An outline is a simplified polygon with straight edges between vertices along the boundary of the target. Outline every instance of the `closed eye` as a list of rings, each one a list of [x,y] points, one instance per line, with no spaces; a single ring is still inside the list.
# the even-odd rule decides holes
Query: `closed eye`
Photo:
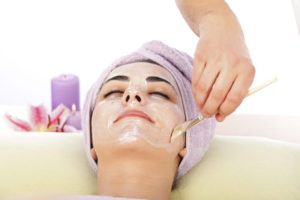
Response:
[[[103,95],[104,99],[105,98],[113,94],[121,94],[125,93],[121,90],[113,90],[111,91],[110,91]]]
[[[163,93],[159,92],[151,92],[148,94],[153,95],[157,95],[166,99],[168,100],[171,98],[169,96]]]

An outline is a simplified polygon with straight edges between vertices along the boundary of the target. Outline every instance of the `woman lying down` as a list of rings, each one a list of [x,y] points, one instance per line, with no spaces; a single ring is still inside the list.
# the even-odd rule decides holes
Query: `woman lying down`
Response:
[[[208,119],[179,137],[171,144],[170,139],[172,131],[176,125],[199,115],[196,105],[193,99],[191,88],[192,58],[186,54],[157,41],[153,41],[145,44],[135,52],[116,61],[99,77],[90,90],[87,96],[83,113],[84,119],[83,123],[89,160],[98,177],[98,191],[94,196],[66,197],[57,199],[159,199],[170,199],[172,189],[176,182],[200,161],[207,149],[213,137],[215,122],[213,118]]]

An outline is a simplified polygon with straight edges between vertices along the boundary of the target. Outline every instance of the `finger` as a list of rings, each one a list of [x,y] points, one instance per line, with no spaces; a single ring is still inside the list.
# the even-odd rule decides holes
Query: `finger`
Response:
[[[92,147],[91,151],[91,155],[94,160],[97,161],[97,155],[94,147],[93,149]]]
[[[218,65],[207,63],[204,70],[198,80],[194,88],[194,93],[195,99],[197,104],[200,109],[201,110],[209,94],[212,87],[212,86],[217,78],[219,73],[219,68],[215,67]]]
[[[196,85],[197,82],[199,78],[204,70],[206,63],[207,60],[205,54],[205,45],[201,42],[199,41],[196,48],[194,55],[193,63],[192,80],[192,86]]]
[[[205,66],[205,61],[200,58],[195,58],[193,63],[192,76],[192,83],[196,83],[197,82],[194,82],[198,80],[198,76],[199,78],[204,70]]]
[[[246,96],[249,88],[253,80],[253,77],[249,76],[246,76],[249,74],[242,74],[244,75],[239,75],[233,84],[228,94],[225,99],[225,100],[221,105],[219,109],[219,113],[226,117],[227,116],[236,110],[236,108],[240,105],[242,101]]]
[[[221,122],[225,120],[226,116],[222,115],[221,113],[217,113],[215,116],[216,120],[219,122]]]
[[[211,116],[217,113],[220,106],[225,99],[236,78],[236,74],[235,73],[228,70],[223,70],[219,75],[212,88],[207,99],[204,104],[202,110],[204,116]]]
[[[205,61],[200,58],[195,58],[194,60],[192,74],[192,85],[193,89],[194,87],[197,83],[198,80],[205,68]]]

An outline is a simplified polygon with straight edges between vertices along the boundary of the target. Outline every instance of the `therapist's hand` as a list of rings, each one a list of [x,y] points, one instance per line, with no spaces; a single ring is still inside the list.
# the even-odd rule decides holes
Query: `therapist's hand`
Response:
[[[252,82],[255,74],[255,69],[249,56],[248,50],[244,41],[243,33],[238,30],[231,29],[231,26],[227,24],[223,26],[217,22],[212,24],[210,21],[211,27],[208,24],[203,31],[199,33],[199,41],[197,45],[194,57],[192,83],[192,87],[194,96],[199,109],[205,117],[215,116],[218,121],[222,121],[237,108],[245,97]],[[213,25],[218,24],[217,27]]]

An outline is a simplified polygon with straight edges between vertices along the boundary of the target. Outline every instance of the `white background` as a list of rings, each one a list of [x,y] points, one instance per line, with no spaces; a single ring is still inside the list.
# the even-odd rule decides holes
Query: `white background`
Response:
[[[112,62],[115,58],[133,51],[146,41],[156,39],[161,40],[170,45],[193,55],[197,38],[185,23],[176,6],[175,1],[157,0],[146,1],[140,0],[81,1],[71,0],[53,0],[49,1],[35,0],[10,0],[5,1],[0,0],[0,105],[23,105],[44,103],[50,110],[50,78],[63,73],[72,73],[80,76],[81,92],[81,104],[83,104],[87,90],[104,68]],[[256,67],[256,76],[253,86],[277,76],[279,81],[274,85],[246,99],[235,113],[262,114],[300,114],[300,89],[300,38],[297,27],[291,1],[285,0],[227,0],[229,4],[238,17],[244,31],[246,39],[253,62]]]

